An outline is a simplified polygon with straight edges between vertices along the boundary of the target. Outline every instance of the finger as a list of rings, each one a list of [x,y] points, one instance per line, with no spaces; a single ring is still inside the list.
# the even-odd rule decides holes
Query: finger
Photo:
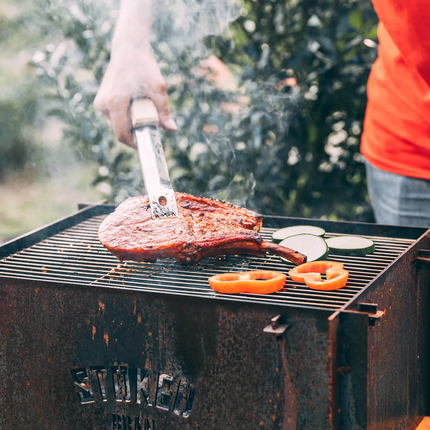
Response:
[[[158,91],[154,93],[151,97],[156,107],[159,114],[160,124],[164,128],[169,131],[173,131],[177,130],[177,126],[171,115],[167,97],[167,88],[165,82],[159,86]]]
[[[129,112],[129,99],[124,99],[116,102],[114,110],[110,109],[110,118],[111,124],[117,139],[131,147],[135,148],[136,147],[131,131],[131,122]]]

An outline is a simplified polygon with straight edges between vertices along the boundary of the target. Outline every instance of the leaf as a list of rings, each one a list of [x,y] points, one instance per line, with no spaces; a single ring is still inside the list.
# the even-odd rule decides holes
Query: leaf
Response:
[[[363,18],[362,13],[358,10],[353,10],[350,14],[350,22],[352,26],[353,26],[358,30],[362,28],[363,22]]]

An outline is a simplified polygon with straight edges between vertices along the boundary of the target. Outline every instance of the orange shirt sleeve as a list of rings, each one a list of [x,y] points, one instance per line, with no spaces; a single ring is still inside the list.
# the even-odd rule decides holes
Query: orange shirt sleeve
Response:
[[[374,6],[380,20],[385,27],[391,38],[400,51],[404,60],[408,67],[413,67],[430,87],[430,0],[374,0]]]

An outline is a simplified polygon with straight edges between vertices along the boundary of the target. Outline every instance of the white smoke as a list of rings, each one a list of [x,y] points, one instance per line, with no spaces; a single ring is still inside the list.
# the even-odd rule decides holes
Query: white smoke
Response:
[[[166,15],[171,15],[173,24],[173,31],[179,31],[185,34],[191,35],[196,39],[200,39],[208,35],[215,35],[220,34],[228,28],[229,23],[237,19],[241,12],[243,6],[241,0],[202,0],[198,1],[192,0],[162,0],[164,1],[154,2],[152,8],[155,19],[161,19]]]
[[[163,47],[157,46],[160,42],[164,44],[164,48],[170,51],[171,55],[178,57],[185,54],[191,54],[193,58],[210,56],[210,52],[203,42],[206,36],[222,35],[230,39],[229,24],[239,17],[243,8],[241,0],[163,0],[153,2],[152,9],[152,16],[154,20],[151,42],[156,49]]]

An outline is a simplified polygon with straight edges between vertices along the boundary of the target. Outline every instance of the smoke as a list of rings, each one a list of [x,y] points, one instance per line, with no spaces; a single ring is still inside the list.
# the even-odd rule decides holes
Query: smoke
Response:
[[[152,6],[153,16],[154,20],[162,23],[162,36],[172,46],[184,47],[193,46],[196,42],[198,43],[205,37],[209,35],[219,35],[228,29],[229,24],[235,20],[240,16],[243,6],[241,0],[203,0],[199,1],[191,0],[164,0],[157,2],[153,2]],[[174,41],[174,36],[181,36]]]
[[[113,192],[120,200],[127,196],[142,192],[142,186],[136,185],[139,180],[121,171],[115,176],[115,169],[120,170],[126,168],[117,165],[118,149],[127,153],[123,159],[135,158],[129,164],[133,173],[137,170],[133,167],[138,164],[135,154],[130,153],[126,148],[116,143],[112,133],[104,118],[93,109],[92,102],[108,61],[112,37],[120,8],[120,0],[60,0],[53,2],[46,0],[38,0],[38,19],[47,35],[45,47],[35,52],[32,63],[39,78],[48,88],[51,107],[46,110],[62,117],[61,120],[66,122],[65,134],[70,140],[70,144],[77,147],[78,155],[76,162],[85,158],[80,154],[87,147],[90,157],[94,157],[101,166],[109,168],[112,174],[97,179],[113,182]],[[152,0],[152,10],[153,26],[151,34],[151,44],[156,58],[168,83],[177,81],[183,88],[190,80],[189,71],[210,55],[211,51],[205,46],[204,39],[212,35],[223,35],[230,38],[228,25],[239,16],[242,10],[242,3],[238,0]],[[149,2],[143,0],[135,0],[136,4],[144,9]]]
[[[241,0],[163,0],[153,1],[152,10],[153,24],[151,34],[151,43],[155,56],[159,61],[167,80],[171,79],[169,75],[177,73],[180,66],[186,64],[191,68],[198,66],[199,62],[210,57],[212,51],[205,42],[209,36],[220,36],[229,41],[233,49],[233,39],[228,25],[239,17],[243,8]]]
[[[179,128],[175,133],[164,133],[162,138],[175,190],[220,198],[258,210],[262,203],[258,193],[264,183],[275,186],[270,177],[288,156],[278,149],[288,131],[291,111],[296,111],[297,89],[296,80],[288,75],[277,76],[270,61],[272,51],[259,34],[254,36],[255,26],[250,31],[249,20],[245,21],[242,29],[229,25],[238,18],[248,14],[241,0],[152,0],[152,19],[151,44],[154,55],[169,86],[170,108]],[[101,114],[95,111],[92,103],[109,59],[110,47],[120,5],[119,0],[38,0],[46,6],[39,8],[56,39],[33,57],[37,73],[56,93],[56,111],[65,110],[65,134],[81,155],[77,158],[78,162],[88,157],[94,159],[101,168],[95,184],[101,190],[111,190],[110,196],[117,204],[129,196],[142,194],[144,189],[136,152],[117,143],[107,122]],[[245,54],[243,50],[244,39],[248,41]],[[146,0],[134,0],[139,4],[146,5]],[[245,38],[237,32],[249,32]]]

